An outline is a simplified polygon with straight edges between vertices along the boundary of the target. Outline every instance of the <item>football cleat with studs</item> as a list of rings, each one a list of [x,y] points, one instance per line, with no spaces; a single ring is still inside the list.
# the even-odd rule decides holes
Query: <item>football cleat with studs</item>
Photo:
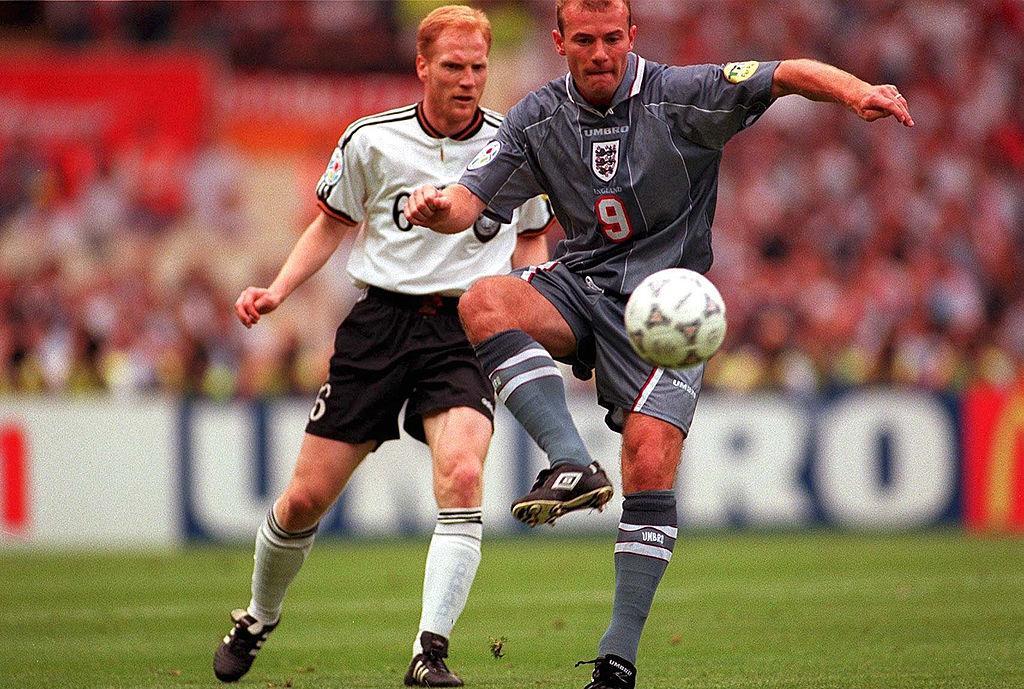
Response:
[[[448,640],[442,636],[429,632],[423,631],[419,640],[424,651],[413,657],[404,679],[404,685],[409,686],[438,687],[460,687],[464,685],[463,681],[448,668],[444,660],[448,655]]]
[[[530,492],[512,504],[511,512],[516,519],[532,527],[541,524],[553,524],[558,517],[573,511],[589,508],[594,508],[600,511],[613,496],[614,491],[606,474],[596,461],[586,466],[570,463],[561,463],[540,472]]]
[[[222,682],[236,682],[248,672],[258,652],[262,647],[269,635],[279,624],[262,624],[243,609],[234,609],[231,614],[233,627],[223,639],[214,656],[214,674]]]
[[[594,664],[595,668],[592,674],[592,681],[586,685],[583,689],[635,689],[636,669],[634,665],[624,658],[613,654],[599,657],[594,660],[577,662],[576,667],[587,664]]]

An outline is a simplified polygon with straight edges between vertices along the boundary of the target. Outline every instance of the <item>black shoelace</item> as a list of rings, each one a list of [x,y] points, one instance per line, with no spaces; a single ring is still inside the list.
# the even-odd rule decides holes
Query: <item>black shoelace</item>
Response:
[[[602,658],[597,658],[587,661],[578,661],[574,667],[579,667],[583,665],[594,665],[594,669],[592,673],[592,679],[596,681],[599,679],[599,669],[597,664]]]
[[[450,674],[450,670],[448,669],[443,657],[433,653],[424,653],[425,664],[432,669],[436,669]]]

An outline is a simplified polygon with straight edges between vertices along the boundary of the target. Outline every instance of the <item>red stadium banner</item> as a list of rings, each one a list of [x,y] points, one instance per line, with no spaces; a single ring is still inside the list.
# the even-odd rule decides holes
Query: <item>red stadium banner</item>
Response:
[[[13,425],[0,426],[0,526],[4,531],[16,533],[22,531],[27,527],[29,516],[28,493],[28,452],[24,432],[19,426]]]
[[[194,55],[161,53],[149,54],[110,52],[93,53],[31,52],[0,55],[0,139],[16,137],[64,143],[85,142],[115,148],[128,146],[143,138],[171,139],[183,149],[191,150],[198,144],[203,122],[208,112],[212,70],[208,60]]]
[[[54,144],[100,146],[119,150],[145,140],[172,141],[183,152],[193,151],[204,139],[223,137],[253,153],[314,153],[321,155],[335,144],[345,126],[360,117],[417,101],[423,88],[414,75],[375,74],[344,76],[327,76],[266,73],[235,75],[220,70],[206,57],[181,53],[75,52],[30,52],[0,56],[0,143],[17,137]]]
[[[315,156],[321,167],[346,126],[358,118],[415,102],[422,97],[422,86],[415,76],[373,74],[356,76],[285,75],[264,73],[237,76],[223,81],[216,100],[222,116],[222,136],[249,153],[257,156],[264,155],[298,154]]]
[[[181,172],[207,132],[213,68],[208,60],[199,56],[171,53],[85,52],[32,52],[0,55],[0,154],[9,146],[40,152],[60,175],[60,191],[71,197],[103,170],[116,169],[137,183],[139,203],[159,214],[171,214],[182,206],[183,178]]]
[[[964,468],[964,521],[968,528],[977,531],[1003,531],[1024,532],[1024,384],[1008,390],[983,385],[968,391],[963,400]]]

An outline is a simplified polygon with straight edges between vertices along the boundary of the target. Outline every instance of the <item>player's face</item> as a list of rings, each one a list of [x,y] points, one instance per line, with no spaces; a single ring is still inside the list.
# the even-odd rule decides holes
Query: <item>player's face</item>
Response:
[[[563,9],[563,32],[552,31],[557,51],[566,57],[569,69],[577,88],[586,100],[594,105],[603,106],[608,105],[625,74],[628,54],[633,48],[637,30],[636,26],[629,26],[629,15],[625,6],[620,3],[603,11],[590,11],[577,4],[570,4]]]
[[[478,31],[449,29],[442,32],[431,47],[428,55],[418,55],[417,60],[417,73],[424,86],[424,99],[431,115],[452,125],[468,121],[474,115],[486,84],[488,65],[488,48],[484,36]]]

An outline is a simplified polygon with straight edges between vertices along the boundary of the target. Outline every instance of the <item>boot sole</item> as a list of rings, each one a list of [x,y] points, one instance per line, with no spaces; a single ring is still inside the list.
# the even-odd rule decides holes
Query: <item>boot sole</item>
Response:
[[[545,500],[533,500],[516,503],[512,508],[512,514],[515,519],[532,527],[542,524],[553,525],[556,519],[563,515],[576,510],[591,508],[602,510],[604,506],[613,496],[615,490],[610,486],[604,486],[567,501]]]

